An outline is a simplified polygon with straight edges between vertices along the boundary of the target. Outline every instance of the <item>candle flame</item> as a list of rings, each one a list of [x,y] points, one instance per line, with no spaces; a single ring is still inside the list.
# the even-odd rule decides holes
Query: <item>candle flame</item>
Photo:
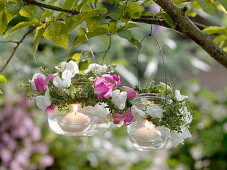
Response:
[[[154,127],[154,124],[153,123],[146,120],[145,123],[145,127],[148,127],[146,128],[150,127]]]
[[[78,105],[74,104],[73,105],[73,111],[77,113],[78,109]]]

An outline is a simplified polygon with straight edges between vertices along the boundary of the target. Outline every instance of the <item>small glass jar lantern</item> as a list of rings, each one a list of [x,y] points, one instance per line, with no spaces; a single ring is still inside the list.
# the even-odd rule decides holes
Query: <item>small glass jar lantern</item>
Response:
[[[148,151],[164,149],[168,143],[169,141],[169,131],[167,128],[160,126],[161,127],[156,127],[152,122],[145,119],[135,117],[136,120],[129,125],[127,129],[129,137],[130,140],[135,148],[142,151]],[[132,104],[136,106],[140,109],[144,111],[148,108],[155,107],[157,104],[158,106],[163,99],[164,98],[160,95],[151,93],[142,93],[144,94],[139,94],[136,98],[132,100]]]

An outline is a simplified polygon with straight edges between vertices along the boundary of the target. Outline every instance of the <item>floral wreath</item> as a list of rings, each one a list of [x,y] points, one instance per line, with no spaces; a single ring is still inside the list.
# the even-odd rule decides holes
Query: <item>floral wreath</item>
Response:
[[[156,128],[157,129],[167,136],[173,146],[183,143],[186,138],[190,138],[191,135],[188,129],[192,120],[192,116],[188,109],[188,97],[181,95],[179,90],[173,91],[171,87],[166,84],[161,82],[158,84],[151,82],[147,87],[143,88],[136,86],[134,89],[126,86],[122,86],[120,76],[115,73],[115,65],[101,65],[93,63],[84,68],[79,68],[77,62],[72,60],[68,62],[63,62],[56,66],[56,73],[52,74],[46,69],[42,67],[42,73],[36,73],[30,81],[36,95],[35,99],[36,105],[50,115],[55,114],[56,110],[63,111],[68,111],[70,104],[78,103],[83,106],[83,110],[90,109],[100,109],[99,110],[107,109],[112,122],[118,126],[124,124],[129,125],[134,121],[145,120],[153,123]],[[149,103],[140,96],[146,94],[157,96],[162,99],[157,104],[153,103]]]

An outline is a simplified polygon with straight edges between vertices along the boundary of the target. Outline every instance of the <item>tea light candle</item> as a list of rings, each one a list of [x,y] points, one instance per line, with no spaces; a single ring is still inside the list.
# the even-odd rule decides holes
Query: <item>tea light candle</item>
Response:
[[[71,108],[72,111],[65,116],[59,123],[60,127],[66,132],[72,133],[77,132],[81,132],[86,129],[89,125],[90,119],[87,115],[83,114],[84,113],[77,112],[77,105],[72,105]]]
[[[161,133],[157,130],[156,129],[153,123],[152,123],[148,121],[146,121],[145,124],[145,126],[140,128],[136,130],[135,131],[133,135],[135,139],[138,143],[138,144],[143,145],[149,145],[151,144],[156,140],[160,139],[161,135]]]

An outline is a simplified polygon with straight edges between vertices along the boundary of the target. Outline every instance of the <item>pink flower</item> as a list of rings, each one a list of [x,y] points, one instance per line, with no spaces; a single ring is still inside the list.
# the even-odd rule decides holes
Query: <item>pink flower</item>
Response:
[[[45,91],[46,89],[46,87],[50,80],[54,78],[54,75],[53,74],[49,74],[45,79],[43,77],[39,76],[38,77],[34,79],[34,83],[37,91],[41,93]]]
[[[124,90],[127,92],[127,98],[135,98],[137,96],[137,92],[131,88],[127,87],[126,86]]]
[[[94,82],[93,87],[95,90],[95,94],[99,95],[98,96],[98,98],[102,98],[103,97],[107,98],[111,96],[112,94],[112,89],[117,86],[120,85],[121,81],[120,83],[120,76],[112,74],[105,74],[100,77],[96,78],[96,80]]]
[[[55,110],[56,106],[55,104],[52,104],[44,110],[49,114],[50,115],[51,115],[55,114]]]
[[[115,113],[115,115],[113,119],[113,123],[116,124],[120,124],[123,120],[125,124],[128,125],[132,122],[133,118],[133,115],[131,113],[131,108],[128,108],[127,111],[126,110],[123,114]]]

